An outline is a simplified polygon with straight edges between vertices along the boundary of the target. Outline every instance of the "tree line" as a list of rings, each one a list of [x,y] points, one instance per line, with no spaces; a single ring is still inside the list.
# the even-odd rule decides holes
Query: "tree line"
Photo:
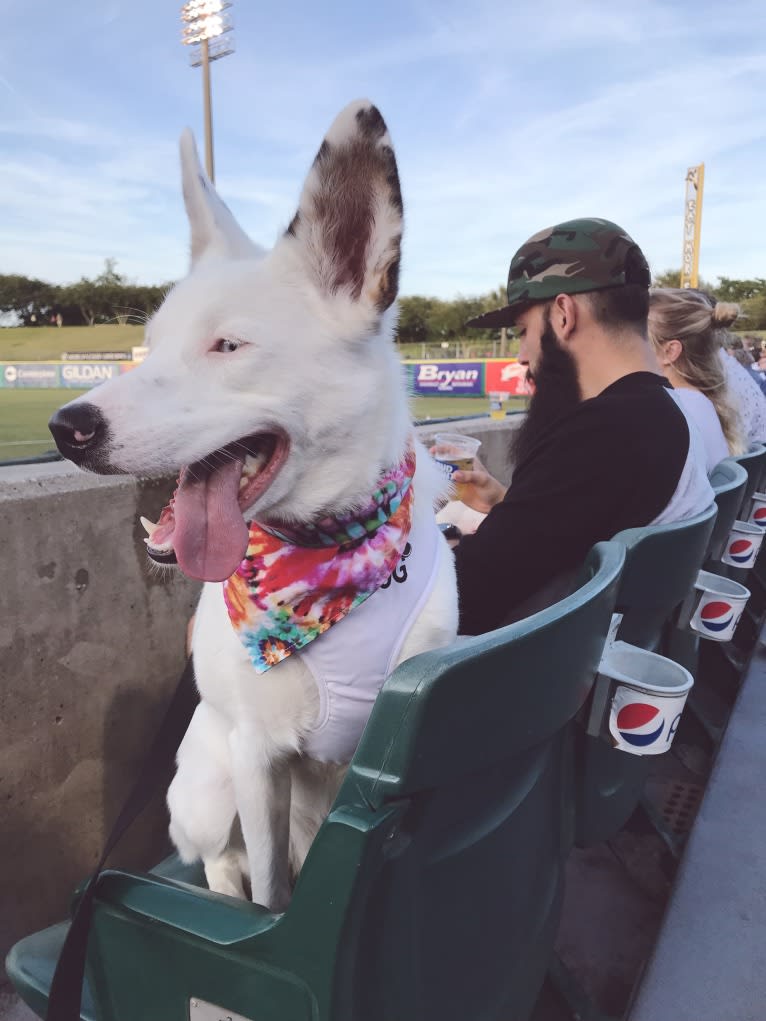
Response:
[[[171,284],[145,285],[133,283],[117,271],[115,259],[107,259],[102,272],[93,279],[82,278],[74,284],[58,285],[20,275],[0,275],[0,312],[21,325],[46,325],[59,320],[64,325],[89,325],[111,322],[143,322],[159,305]],[[397,340],[401,342],[433,345],[453,341],[466,335],[464,324],[468,319],[505,304],[505,289],[500,285],[496,290],[478,297],[458,297],[452,300],[420,296],[401,297]],[[736,327],[744,331],[766,329],[766,278],[743,280],[721,277],[715,285],[702,281],[699,287],[720,300],[738,303],[744,312]],[[678,287],[681,271],[668,271],[654,279],[657,286]],[[476,340],[496,338],[498,331],[469,331]]]
[[[134,283],[117,271],[115,259],[107,259],[101,273],[93,279],[82,278],[73,284],[59,285],[20,275],[0,275],[0,314],[7,316],[17,324],[27,326],[59,324],[68,326],[142,322],[156,310],[172,284],[146,285]]]

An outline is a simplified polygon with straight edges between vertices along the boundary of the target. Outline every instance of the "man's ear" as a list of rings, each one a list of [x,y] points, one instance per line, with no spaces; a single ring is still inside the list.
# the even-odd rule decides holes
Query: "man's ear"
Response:
[[[316,287],[326,296],[344,295],[363,313],[368,328],[374,329],[383,312],[393,303],[397,295],[403,222],[403,208],[395,156],[385,122],[376,107],[365,99],[349,105],[339,114],[328,131],[305,181],[297,211],[280,243],[294,246]]]
[[[180,146],[183,192],[184,200],[191,231],[191,264],[194,265],[202,259],[216,258],[247,258],[263,254],[263,250],[248,238],[214,188],[201,166],[192,132],[187,127],[181,135]]]
[[[578,317],[579,309],[577,303],[571,295],[565,294],[558,294],[552,303],[550,311],[550,318],[551,324],[560,340],[567,342],[578,324]]]

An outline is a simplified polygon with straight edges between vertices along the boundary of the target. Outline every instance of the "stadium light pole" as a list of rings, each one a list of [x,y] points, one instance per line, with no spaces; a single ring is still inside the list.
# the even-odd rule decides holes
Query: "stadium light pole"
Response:
[[[234,48],[231,19],[228,10],[231,6],[230,0],[190,0],[181,7],[182,33],[182,44],[191,47],[191,67],[201,66],[203,71],[203,96],[205,139],[205,160],[208,177],[214,184],[214,168],[212,126],[212,111],[210,63],[233,52]]]

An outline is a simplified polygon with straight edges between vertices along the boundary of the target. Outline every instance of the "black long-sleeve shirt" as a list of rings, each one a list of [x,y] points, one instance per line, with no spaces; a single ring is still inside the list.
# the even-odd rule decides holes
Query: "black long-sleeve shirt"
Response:
[[[666,379],[651,372],[636,372],[621,378],[595,397],[581,402],[573,411],[554,420],[541,434],[525,458],[515,468],[512,482],[503,501],[492,509],[475,534],[463,538],[455,551],[460,603],[460,633],[480,634],[500,626],[515,608],[558,576],[579,567],[595,542],[608,539],[623,529],[648,525],[668,506],[679,484],[690,448],[690,433],[684,414],[666,392]]]

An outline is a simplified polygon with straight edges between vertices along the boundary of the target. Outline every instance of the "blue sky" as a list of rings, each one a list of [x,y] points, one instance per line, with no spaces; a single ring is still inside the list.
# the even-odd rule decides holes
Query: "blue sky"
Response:
[[[485,293],[504,280],[511,254],[528,235],[549,224],[583,214],[615,219],[637,239],[657,272],[680,265],[684,179],[687,167],[705,161],[706,171],[700,271],[705,278],[766,276],[766,5],[763,0],[603,2],[599,0],[419,0],[387,3],[234,0],[236,52],[213,65],[217,187],[251,237],[268,247],[291,218],[305,173],[330,121],[349,100],[365,95],[377,103],[388,123],[398,156],[406,218],[402,291],[447,297]],[[0,272],[20,272],[61,283],[98,273],[108,255],[129,278],[154,283],[181,277],[187,266],[187,231],[180,194],[177,139],[185,124],[194,129],[202,149],[201,79],[180,43],[179,3],[162,0],[21,0],[4,12],[0,54]]]

